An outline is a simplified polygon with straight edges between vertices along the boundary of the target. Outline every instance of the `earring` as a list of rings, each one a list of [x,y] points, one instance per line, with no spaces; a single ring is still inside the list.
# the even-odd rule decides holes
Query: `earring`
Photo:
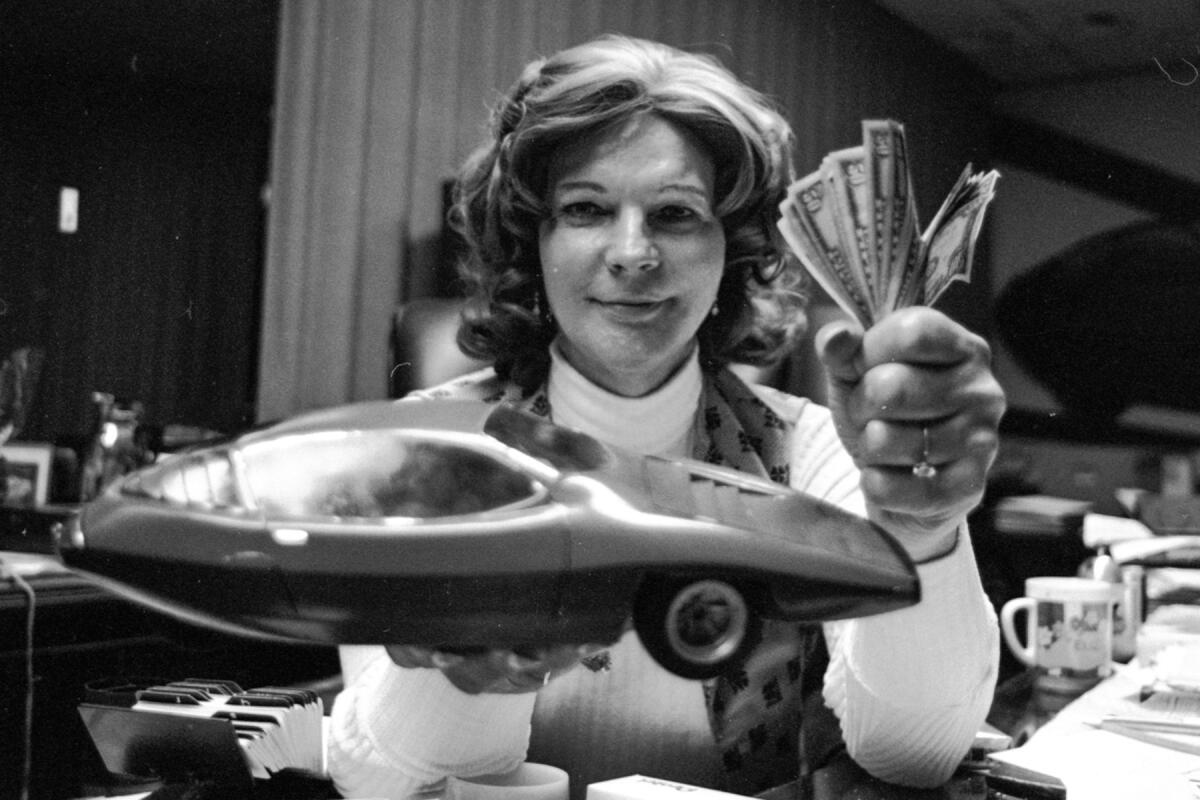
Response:
[[[715,301],[710,310],[709,315],[710,318],[716,318],[719,314],[719,304]]]
[[[554,325],[554,317],[547,300],[543,309],[543,302],[544,286],[540,284],[535,289],[533,306],[532,310],[536,318],[540,320],[544,325],[550,326]]]

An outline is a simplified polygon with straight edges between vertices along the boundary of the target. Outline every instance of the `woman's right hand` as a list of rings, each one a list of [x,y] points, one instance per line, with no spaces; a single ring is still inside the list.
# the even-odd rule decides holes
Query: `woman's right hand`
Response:
[[[570,670],[583,658],[604,648],[591,645],[558,645],[517,650],[475,648],[450,650],[411,645],[388,645],[386,649],[391,660],[400,667],[439,669],[455,687],[468,694],[493,693],[509,694],[531,692],[540,689],[553,678]]]

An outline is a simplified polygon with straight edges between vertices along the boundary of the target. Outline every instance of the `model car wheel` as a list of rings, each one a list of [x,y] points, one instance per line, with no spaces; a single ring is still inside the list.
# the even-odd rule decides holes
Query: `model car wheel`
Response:
[[[706,679],[722,674],[742,660],[757,643],[761,629],[761,621],[742,589],[726,581],[715,579],[656,579],[652,577],[642,582],[635,604],[634,624],[640,639],[650,654],[667,670],[687,679]]]

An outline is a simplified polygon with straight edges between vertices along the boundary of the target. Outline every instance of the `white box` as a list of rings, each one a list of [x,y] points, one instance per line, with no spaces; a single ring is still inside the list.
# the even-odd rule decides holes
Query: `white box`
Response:
[[[586,797],[588,800],[740,800],[746,796],[718,791],[636,774],[620,778],[589,784]]]

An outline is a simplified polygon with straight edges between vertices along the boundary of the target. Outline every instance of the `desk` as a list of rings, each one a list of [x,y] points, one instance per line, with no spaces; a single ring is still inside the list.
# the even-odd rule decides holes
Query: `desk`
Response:
[[[792,784],[759,796],[759,800],[990,800],[997,795],[989,795],[983,776],[965,776],[954,779],[943,788],[920,790],[886,784],[872,778],[847,758],[818,772],[811,783],[802,788]],[[83,798],[78,800],[144,800],[148,793],[136,793],[127,795]],[[438,791],[426,797],[442,800],[448,796]]]
[[[1119,709],[1149,681],[1148,671],[1133,665],[1121,665],[1114,675],[1073,701],[1035,693],[1030,672],[1018,675],[1000,687],[988,722],[1013,737],[1018,746],[995,757],[1006,762],[1059,778],[1066,786],[1071,800],[1194,800],[1200,793],[1200,757],[1138,742],[1087,724]],[[766,793],[763,800],[982,800],[993,797],[979,776],[957,776],[941,788],[923,791],[887,784],[872,778],[847,758],[817,772],[808,787],[791,785]]]
[[[32,651],[27,650],[28,597],[11,582],[0,579],[0,742],[0,797],[15,797],[20,783],[25,737],[32,742],[32,776],[37,800],[61,798],[78,791],[80,785],[97,771],[75,708],[82,697],[83,683],[93,678],[130,671],[140,665],[149,670],[156,669],[168,643],[161,630],[155,628],[149,616],[41,556],[4,552],[0,556],[7,566],[23,576],[34,591],[35,605]],[[24,708],[28,684],[26,672],[29,657],[34,671],[33,730],[26,732]]]
[[[181,678],[193,675],[226,677],[248,686],[307,682],[336,673],[339,667],[335,648],[283,645],[241,639],[194,628],[124,600],[67,571],[51,559],[28,552],[0,551],[0,559],[24,576],[35,592],[35,616],[32,654],[35,680],[33,731],[24,731],[24,706],[26,690],[28,600],[10,581],[0,581],[0,799],[19,796],[25,736],[32,742],[32,800],[60,800],[85,793],[108,780],[77,713],[87,682],[115,676],[163,676]]]
[[[1140,689],[1150,679],[1147,671],[1134,665],[1119,665],[1114,675],[1059,710],[1052,710],[1044,697],[1036,697],[1031,689],[1025,714],[992,719],[992,723],[1003,729],[1006,721],[1018,721],[1023,727],[1005,732],[1028,738],[1022,745],[998,756],[1005,761],[1056,776],[1066,783],[1070,797],[1091,800],[1150,798],[1157,800],[1192,800],[1200,781],[1200,757],[1146,744],[1106,731],[1096,729],[1090,722],[1119,709],[1130,698],[1136,698]]]
[[[762,800],[989,800],[997,795],[990,794],[985,778],[981,775],[961,775],[953,777],[945,786],[929,789],[918,789],[886,783],[872,777],[845,755],[814,774],[811,779],[800,787],[786,787],[761,795]]]
[[[1115,675],[1081,697],[1055,711],[1041,699],[1033,697],[1031,682],[1021,679],[1003,686],[993,713],[993,724],[1032,726],[1034,718],[1041,724],[1021,746],[996,756],[1003,761],[1060,778],[1066,784],[1070,800],[1195,800],[1191,779],[1200,780],[1200,757],[1143,744],[1090,726],[1087,721],[1119,706],[1126,697],[1136,696],[1145,679],[1141,669],[1123,666]],[[991,792],[983,775],[959,774],[942,787],[924,790],[892,785],[873,778],[845,756],[815,773],[811,779],[775,789],[760,796],[761,800],[988,800],[1008,796]],[[121,800],[134,800],[145,796],[137,793]]]

